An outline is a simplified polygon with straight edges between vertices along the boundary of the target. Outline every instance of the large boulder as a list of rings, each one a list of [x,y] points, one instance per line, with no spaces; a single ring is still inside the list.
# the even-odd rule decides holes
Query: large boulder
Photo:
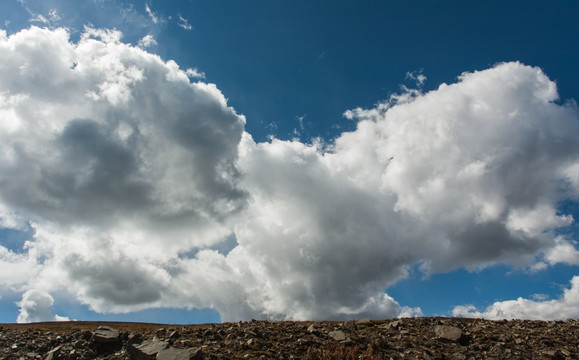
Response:
[[[92,333],[92,338],[93,342],[100,344],[107,343],[115,343],[119,342],[120,331],[107,326],[100,326]]]
[[[120,333],[119,331],[108,326],[99,326],[92,334],[90,343],[92,348],[99,354],[105,354],[112,353],[118,350],[122,347],[122,343],[120,337]]]

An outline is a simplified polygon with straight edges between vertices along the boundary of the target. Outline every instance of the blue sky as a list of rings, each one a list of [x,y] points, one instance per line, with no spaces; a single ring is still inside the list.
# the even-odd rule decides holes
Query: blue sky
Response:
[[[0,268],[0,322],[33,321],[68,318],[188,323],[255,318],[304,319],[423,315],[545,318],[578,317],[575,295],[579,292],[577,230],[579,189],[578,42],[578,2],[418,1],[59,1],[11,0],[0,3],[4,71],[0,72],[3,156],[0,162]]]

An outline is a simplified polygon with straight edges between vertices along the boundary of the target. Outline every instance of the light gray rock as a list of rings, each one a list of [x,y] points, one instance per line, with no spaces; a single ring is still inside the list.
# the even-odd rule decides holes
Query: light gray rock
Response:
[[[462,334],[462,330],[460,328],[452,326],[442,325],[437,325],[435,328],[435,332],[438,337],[444,339],[450,340],[453,341],[457,341],[461,338]]]
[[[57,347],[47,352],[45,360],[52,360],[58,358],[58,354],[62,346],[57,346]]]
[[[138,343],[129,342],[126,347],[128,353],[129,353],[131,360],[144,360],[155,359],[158,353],[163,350],[167,349],[169,347],[169,343],[164,341],[156,340],[146,340]]]
[[[168,348],[158,352],[156,358],[158,360],[203,360],[203,354],[200,348],[192,348],[184,349]]]
[[[347,337],[345,333],[341,331],[330,331],[328,335],[332,338],[337,341],[343,341],[347,340]]]
[[[387,324],[387,325],[388,328],[392,328],[396,329],[401,326],[401,321],[399,320],[394,320]]]

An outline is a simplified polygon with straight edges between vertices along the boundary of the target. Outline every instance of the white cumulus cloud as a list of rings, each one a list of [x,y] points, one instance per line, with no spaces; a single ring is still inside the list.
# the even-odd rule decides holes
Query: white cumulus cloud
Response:
[[[575,241],[571,242],[566,240],[562,237],[557,237],[555,240],[555,246],[549,249],[545,255],[545,259],[552,265],[559,263],[562,263],[570,265],[579,265],[579,252],[575,246]]]
[[[35,237],[26,250],[43,266],[42,275],[35,282],[48,280],[56,286],[65,286],[96,309],[130,309],[154,302],[159,296],[140,288],[147,281],[152,288],[167,272],[165,262],[195,247],[210,246],[230,233],[228,220],[245,206],[247,194],[238,188],[237,145],[242,135],[245,119],[225,104],[226,100],[213,84],[191,83],[188,75],[173,62],[164,62],[157,56],[120,42],[120,32],[87,29],[78,43],[72,44],[65,29],[50,30],[33,27],[10,36],[0,34],[0,111],[3,115],[0,130],[2,153],[0,157],[0,209],[4,209],[3,224],[10,224],[10,214],[19,214],[34,222]],[[115,270],[121,261],[135,265],[120,272]],[[127,289],[127,283],[141,281],[140,286],[132,285],[135,293]]]
[[[252,272],[251,285],[265,313],[288,314],[295,318],[329,317],[339,318],[351,313],[361,313],[368,299],[380,299],[380,294],[388,285],[406,277],[406,267],[425,261],[431,271],[445,271],[459,267],[478,268],[498,262],[531,264],[536,252],[558,245],[549,230],[571,224],[572,217],[552,211],[563,195],[558,189],[569,186],[565,179],[566,170],[577,162],[578,141],[574,135],[579,131],[576,108],[554,104],[557,94],[553,83],[539,69],[509,62],[485,71],[462,75],[456,84],[446,85],[426,94],[413,91],[370,109],[354,109],[347,114],[359,120],[356,131],[342,134],[329,149],[322,144],[307,145],[297,141],[272,140],[268,143],[256,143],[247,135],[241,143],[240,164],[244,173],[243,184],[252,196],[246,218],[236,226],[237,240],[251,263],[261,265]],[[397,314],[401,309],[392,306],[386,313],[374,312],[375,316]],[[528,225],[540,212],[548,215],[541,221]]]
[[[138,41],[138,47],[139,47],[144,49],[152,46],[157,45],[157,41],[156,41],[153,36],[154,35],[148,34]]]
[[[33,289],[25,292],[22,297],[21,301],[17,303],[21,311],[17,319],[18,323],[40,322],[47,321],[68,321],[69,318],[53,314],[51,308],[54,303],[53,297],[48,293],[41,290]]]
[[[564,290],[563,294],[559,299],[547,300],[539,294],[533,296],[534,300],[522,298],[506,301],[496,302],[482,311],[471,305],[466,305],[456,306],[453,310],[453,316],[460,316],[491,319],[493,320],[510,319],[557,320],[562,320],[579,317],[579,276],[574,276],[570,281],[571,287]]]
[[[556,86],[540,69],[509,62],[483,71],[462,74],[457,82],[431,91],[408,90],[370,109],[351,109],[344,114],[358,122],[356,130],[341,135],[334,143],[289,141],[256,142],[244,130],[245,118],[235,112],[215,85],[192,80],[203,76],[198,70],[183,70],[173,61],[164,61],[140,47],[122,43],[120,32],[87,28],[76,44],[70,41],[67,30],[31,28],[12,35],[0,33],[0,219],[4,227],[30,223],[35,232],[20,255],[1,247],[0,268],[22,268],[26,263],[35,274],[1,282],[13,289],[43,289],[45,301],[52,291],[66,292],[98,312],[126,312],[155,307],[214,307],[225,321],[263,317],[279,319],[315,319],[420,315],[420,308],[404,308],[383,291],[407,276],[409,267],[425,263],[430,273],[464,267],[474,269],[501,262],[518,265],[572,263],[576,260],[561,254],[575,249],[574,240],[555,235],[555,231],[575,221],[556,207],[561,201],[579,198],[577,171],[579,165],[578,114],[575,106],[558,104]]]

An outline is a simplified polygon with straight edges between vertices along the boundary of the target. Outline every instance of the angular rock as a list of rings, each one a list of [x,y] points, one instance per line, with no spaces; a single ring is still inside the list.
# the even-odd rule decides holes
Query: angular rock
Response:
[[[562,355],[566,357],[570,357],[571,355],[572,354],[568,351],[564,349],[563,349],[559,351]],[[569,321],[568,319],[567,321]]]
[[[387,324],[387,328],[394,328],[394,329],[398,328],[401,324],[402,323],[398,320],[394,320],[396,321],[391,321],[391,322]]]
[[[352,321],[348,321],[343,324],[343,328],[345,328],[347,330],[355,330],[357,328],[355,323]]]
[[[564,360],[565,358],[559,351],[555,350],[554,350],[543,351],[543,355],[547,356],[549,359],[560,360]]]
[[[81,336],[84,340],[89,341],[92,337],[93,333],[89,330],[84,330],[83,332],[82,330]]]
[[[92,340],[96,343],[114,343],[119,341],[120,332],[117,330],[107,326],[100,326],[92,333]]]
[[[462,334],[462,330],[460,328],[452,326],[442,325],[437,325],[434,330],[436,334],[440,338],[452,341],[457,341],[461,338]]]
[[[46,360],[52,360],[58,358],[58,354],[61,348],[61,346],[59,346],[51,350],[47,353]]]
[[[362,319],[357,321],[356,323],[359,324],[366,324],[371,323],[371,319],[369,318],[364,318]]]
[[[156,358],[158,360],[201,360],[204,358],[202,352],[200,348],[192,348],[184,349],[168,348],[158,352]]]
[[[330,337],[337,341],[345,341],[347,338],[346,334],[344,332],[340,331],[330,331],[328,334]]]
[[[126,347],[128,353],[129,353],[131,360],[144,360],[155,359],[157,354],[162,350],[169,348],[169,343],[164,341],[156,340],[146,340],[138,343],[129,342]]]

